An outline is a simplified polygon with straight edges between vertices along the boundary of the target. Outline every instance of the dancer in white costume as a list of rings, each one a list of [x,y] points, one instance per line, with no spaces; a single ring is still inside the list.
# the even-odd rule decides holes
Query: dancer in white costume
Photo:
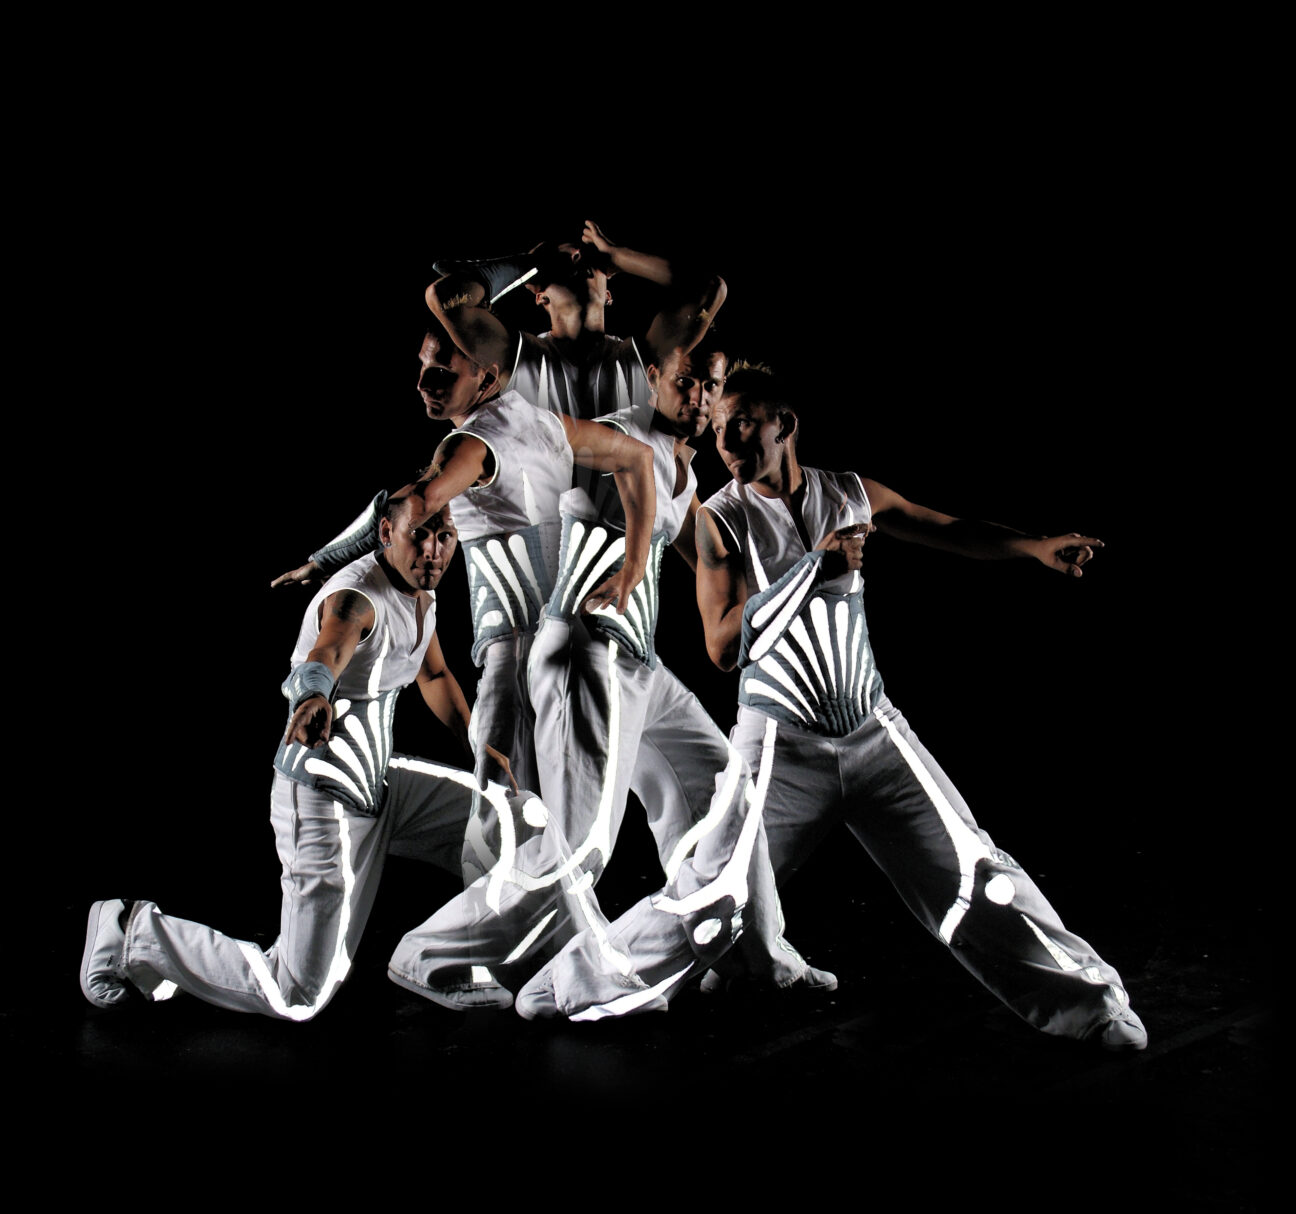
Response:
[[[538,410],[511,390],[492,396],[499,380],[459,349],[434,319],[420,349],[419,389],[429,418],[451,421],[456,428],[438,446],[428,477],[399,491],[420,501],[419,513],[437,510],[452,498],[468,563],[475,660],[482,668],[473,720],[476,773],[483,788],[498,780],[515,780],[524,788],[538,786],[525,667],[541,610],[553,590],[559,543],[559,497],[570,485],[574,458],[594,476],[605,476],[629,505],[630,562],[586,590],[585,601],[592,607],[629,600],[647,561],[654,496],[651,450],[616,430]],[[560,868],[557,822],[536,833],[535,823],[500,815],[496,798],[478,799],[464,839],[463,869],[467,890],[437,922],[445,925],[435,982],[399,948],[390,969],[393,980],[446,1006],[510,1005],[513,998],[486,966],[525,963],[533,970],[548,949],[589,924],[603,922],[588,883],[569,873],[551,882],[542,875]],[[373,507],[346,532],[275,583],[312,580],[332,562],[372,543]],[[546,905],[522,897],[522,888],[538,881],[546,891]],[[475,887],[476,879],[493,868],[493,882]]]
[[[540,752],[563,754],[563,764],[542,770],[542,791],[551,810],[560,805],[572,858],[598,877],[615,844],[629,788],[644,802],[667,876],[666,887],[637,904],[603,934],[587,932],[572,941],[520,991],[516,1007],[523,1016],[563,1015],[582,1021],[665,1007],[673,993],[725,951],[749,927],[767,960],[764,975],[781,986],[836,987],[834,976],[811,968],[780,936],[781,922],[756,801],[748,785],[748,769],[690,692],[657,659],[653,644],[658,608],[657,575],[663,550],[671,542],[694,565],[693,529],[698,502],[689,441],[704,430],[724,375],[724,355],[699,348],[671,353],[662,368],[650,367],[651,407],[626,410],[602,419],[653,446],[658,511],[649,571],[623,614],[578,615],[579,586],[620,558],[616,497],[598,485],[575,489],[563,501],[564,540],[559,580],[532,652],[530,676]],[[753,924],[747,903],[758,903],[768,915]]]
[[[784,386],[762,368],[732,373],[713,421],[717,451],[735,479],[706,502],[698,518],[698,597],[711,657],[723,669],[740,668],[739,716],[731,740],[750,762],[758,787],[765,788],[765,824],[776,875],[781,885],[835,821],[845,821],[923,924],[989,989],[1032,1025],[1050,1034],[1094,1040],[1111,1049],[1143,1049],[1147,1036],[1117,973],[1085,941],[1069,932],[1029,876],[978,827],[964,801],[885,695],[873,661],[863,609],[862,553],[866,535],[875,528],[903,539],[986,560],[1028,556],[1076,578],[1102,543],[1084,535],[1033,538],[996,525],[953,518],[914,504],[874,481],[802,467],[796,458],[797,413]]]
[[[586,221],[579,242],[546,243],[514,256],[478,262],[438,262],[436,268],[445,275],[427,288],[427,305],[449,329],[455,341],[505,387],[511,387],[536,406],[576,418],[588,418],[648,404],[649,391],[644,371],[647,364],[659,365],[673,349],[690,350],[700,340],[723,303],[728,289],[720,277],[613,244],[592,221]],[[608,280],[618,273],[651,281],[663,289],[665,301],[643,336],[623,339],[605,333],[605,311],[612,301]],[[489,308],[522,283],[548,315],[550,329],[538,336],[515,330]]]
[[[268,952],[197,923],[166,915],[152,902],[103,901],[91,908],[81,972],[82,989],[91,1003],[110,1008],[128,998],[128,984],[156,1002],[182,990],[220,1006],[295,1021],[309,1020],[327,1004],[347,974],[389,853],[428,860],[456,874],[475,781],[467,772],[392,753],[392,723],[396,696],[415,681],[430,709],[467,745],[470,711],[444,660],[435,630],[435,589],[456,548],[456,533],[448,511],[441,511],[424,526],[413,526],[410,502],[394,502],[380,523],[381,551],[348,564],[318,591],[305,613],[284,692],[290,702],[290,720],[276,757],[271,819],[283,868],[280,936]],[[491,792],[503,804],[503,789]]]

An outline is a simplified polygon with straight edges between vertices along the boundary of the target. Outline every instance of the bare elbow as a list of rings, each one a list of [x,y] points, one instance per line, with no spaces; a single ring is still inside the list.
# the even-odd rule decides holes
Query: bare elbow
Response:
[[[728,642],[708,636],[707,641],[708,654],[714,665],[724,672],[732,671],[736,667],[737,649],[736,643]]]

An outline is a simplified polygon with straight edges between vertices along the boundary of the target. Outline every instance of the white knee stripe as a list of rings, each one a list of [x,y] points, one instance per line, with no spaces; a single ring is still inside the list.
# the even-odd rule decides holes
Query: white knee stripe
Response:
[[[954,848],[960,871],[960,880],[957,898],[947,911],[939,929],[940,940],[948,944],[970,905],[975,879],[975,866],[978,860],[992,858],[988,848],[956,812],[918,755],[881,709],[875,709],[873,716],[878,720],[933,804]]]
[[[627,1014],[650,1002],[687,974],[693,963],[689,965],[649,988],[627,994],[607,1003],[593,1006],[570,1017],[571,1021],[593,1021],[609,1017]]]
[[[242,941],[236,942],[261,990],[263,997],[277,1015],[293,1021],[308,1021],[323,1007],[349,972],[351,960],[347,950],[347,938],[352,909],[351,905],[356,883],[352,866],[350,825],[341,802],[333,801],[332,808],[339,829],[340,863],[343,885],[342,907],[339,914],[333,955],[324,984],[315,999],[306,1004],[288,1005],[271,973],[264,955],[256,945]]]

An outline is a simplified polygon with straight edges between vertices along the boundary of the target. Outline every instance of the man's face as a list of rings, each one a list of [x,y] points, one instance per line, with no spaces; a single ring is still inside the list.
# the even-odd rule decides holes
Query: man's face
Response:
[[[712,420],[717,452],[734,478],[747,485],[779,468],[782,448],[777,440],[783,426],[777,413],[772,414],[761,404],[750,404],[743,396],[725,395],[715,408]]]
[[[535,296],[538,305],[547,307],[584,306],[589,302],[606,302],[608,278],[603,257],[593,246],[563,241],[550,252],[539,273],[525,285]]]
[[[437,587],[457,548],[457,531],[448,508],[427,520],[422,526],[412,528],[413,504],[413,500],[401,504],[392,520],[383,520],[379,534],[384,544],[384,557],[390,569],[414,591],[432,591]]]
[[[445,330],[426,334],[419,352],[420,369],[418,388],[430,420],[442,420],[464,416],[474,407],[480,395],[485,371],[454,345]]]
[[[676,436],[687,439],[698,437],[705,431],[723,390],[726,362],[725,355],[717,351],[694,356],[674,351],[666,359],[656,381],[656,409]]]

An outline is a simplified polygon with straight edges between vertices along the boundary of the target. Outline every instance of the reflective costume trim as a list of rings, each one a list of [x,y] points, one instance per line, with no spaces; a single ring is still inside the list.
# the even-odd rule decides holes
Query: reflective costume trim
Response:
[[[882,688],[868,639],[862,592],[837,594],[815,589],[824,551],[808,553],[772,585],[750,598],[745,605],[738,662],[741,668],[739,702],[776,719],[829,736],[845,736],[859,727],[872,711]],[[759,559],[753,548],[753,562],[759,570]]]
[[[538,626],[542,609],[555,590],[543,549],[541,523],[506,536],[490,536],[462,543],[467,566],[474,635],[472,659],[477,666],[483,665],[486,646],[501,636],[533,633]]]
[[[564,514],[558,578],[546,610],[556,617],[571,621],[581,614],[581,605],[592,591],[621,567],[625,556],[625,536],[600,525]],[[664,532],[653,537],[644,576],[633,592],[622,615],[611,604],[584,616],[593,631],[618,644],[651,669],[657,666],[654,637],[659,607],[658,577],[662,555],[670,541]]]

